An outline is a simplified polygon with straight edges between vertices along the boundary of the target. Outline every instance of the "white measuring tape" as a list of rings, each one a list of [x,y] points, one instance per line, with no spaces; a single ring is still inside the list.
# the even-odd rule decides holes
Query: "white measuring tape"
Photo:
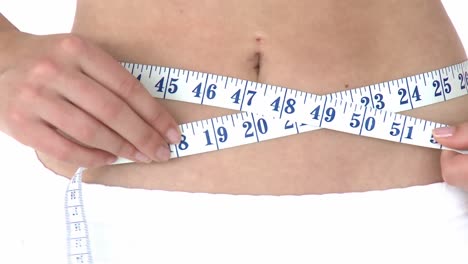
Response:
[[[180,125],[182,140],[178,145],[170,145],[171,158],[175,158],[229,148],[310,131],[325,128],[353,134],[430,148],[445,149],[432,137],[432,130],[445,125],[395,113],[450,100],[468,94],[468,61],[429,72],[395,80],[322,96],[281,87],[212,74],[155,66],[127,63],[121,63],[129,71],[146,87],[153,97],[242,111],[240,113]],[[81,191],[81,180],[84,169],[80,167],[67,188],[65,204],[69,263],[93,263]],[[133,162],[121,158],[116,163]]]

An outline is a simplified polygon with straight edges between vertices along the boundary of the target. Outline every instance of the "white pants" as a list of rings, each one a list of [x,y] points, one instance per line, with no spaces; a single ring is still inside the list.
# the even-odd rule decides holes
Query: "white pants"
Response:
[[[145,263],[171,264],[176,263],[206,264],[217,263],[439,263],[468,263],[468,193],[442,183],[431,185],[381,191],[339,194],[288,196],[254,196],[174,192],[130,189],[83,184],[83,194],[93,256],[96,264]],[[64,221],[64,199],[67,180],[54,174],[42,166],[32,150],[17,145],[14,153],[3,153],[1,157],[4,169],[0,179],[0,263],[66,263],[66,233]]]

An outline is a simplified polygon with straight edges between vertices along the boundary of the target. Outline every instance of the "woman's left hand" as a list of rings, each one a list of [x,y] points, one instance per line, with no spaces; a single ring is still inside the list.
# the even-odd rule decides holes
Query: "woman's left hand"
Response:
[[[448,150],[443,150],[440,159],[442,175],[444,181],[451,185],[457,186],[468,191],[468,154],[463,154]],[[436,140],[441,144],[446,147],[459,150],[468,150],[468,122],[467,122],[454,126],[438,128],[433,131],[433,134]]]

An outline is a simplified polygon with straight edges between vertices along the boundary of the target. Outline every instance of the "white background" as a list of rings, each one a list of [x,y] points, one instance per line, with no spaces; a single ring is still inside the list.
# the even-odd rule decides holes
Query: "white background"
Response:
[[[20,218],[10,217],[11,223],[4,217],[5,211],[8,215],[8,206],[13,210],[22,211],[26,206],[21,203],[31,204],[27,199],[32,199],[30,193],[24,190],[18,193],[18,188],[36,188],[31,180],[20,179],[14,184],[15,179],[9,175],[12,171],[22,167],[21,158],[10,158],[14,156],[24,157],[20,149],[20,145],[0,132],[0,230],[0,263],[13,263],[9,261],[2,261],[4,258],[22,256],[21,248],[25,246],[23,242],[11,243],[16,238],[21,237],[21,232],[26,233],[34,230],[28,230],[17,229],[24,226],[19,221],[27,221]],[[72,25],[75,9],[75,0],[0,0],[0,12],[16,25],[22,31],[38,34],[48,34],[69,32]],[[467,50],[468,47],[468,0],[444,0],[443,2],[452,21]],[[42,212],[38,206],[36,217],[43,214],[47,218],[40,220],[50,222],[53,218],[58,221],[57,225],[61,225],[60,220],[61,212]],[[55,190],[54,186],[48,186],[48,191],[42,193],[42,197]],[[47,242],[53,241],[54,234],[44,231],[49,238]],[[56,241],[61,242],[61,236],[55,233]],[[10,164],[12,159],[20,164]],[[54,197],[51,201],[62,202]],[[35,176],[32,168],[30,168],[31,175]],[[43,252],[43,256],[47,256],[47,252]],[[22,196],[27,193],[28,198]],[[50,226],[56,223],[51,221]],[[21,262],[18,258],[15,263]],[[58,197],[63,197],[61,192]],[[33,232],[41,232],[40,229]],[[7,228],[2,231],[2,227]],[[6,248],[10,249],[5,252]],[[31,216],[35,214],[27,214]]]

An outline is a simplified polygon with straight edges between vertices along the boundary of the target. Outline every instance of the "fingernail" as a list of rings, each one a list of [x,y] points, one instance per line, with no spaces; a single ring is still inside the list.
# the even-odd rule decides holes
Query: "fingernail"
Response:
[[[140,152],[136,152],[136,154],[134,156],[137,161],[145,163],[150,163],[151,161],[151,159],[144,154]]]
[[[181,136],[179,131],[173,128],[172,128],[170,129],[169,129],[166,135],[167,138],[169,139],[170,143],[175,144],[179,143]]]
[[[164,145],[164,146],[159,147],[159,148],[156,153],[157,158],[161,161],[165,161],[169,160],[170,156],[170,151],[168,147]]]
[[[444,138],[453,136],[455,129],[456,128],[452,127],[448,126],[450,127],[443,127],[437,128],[433,130],[433,134],[435,137]]]
[[[107,162],[108,165],[112,165],[117,159],[117,157],[110,157],[112,158],[108,158],[106,162]]]

